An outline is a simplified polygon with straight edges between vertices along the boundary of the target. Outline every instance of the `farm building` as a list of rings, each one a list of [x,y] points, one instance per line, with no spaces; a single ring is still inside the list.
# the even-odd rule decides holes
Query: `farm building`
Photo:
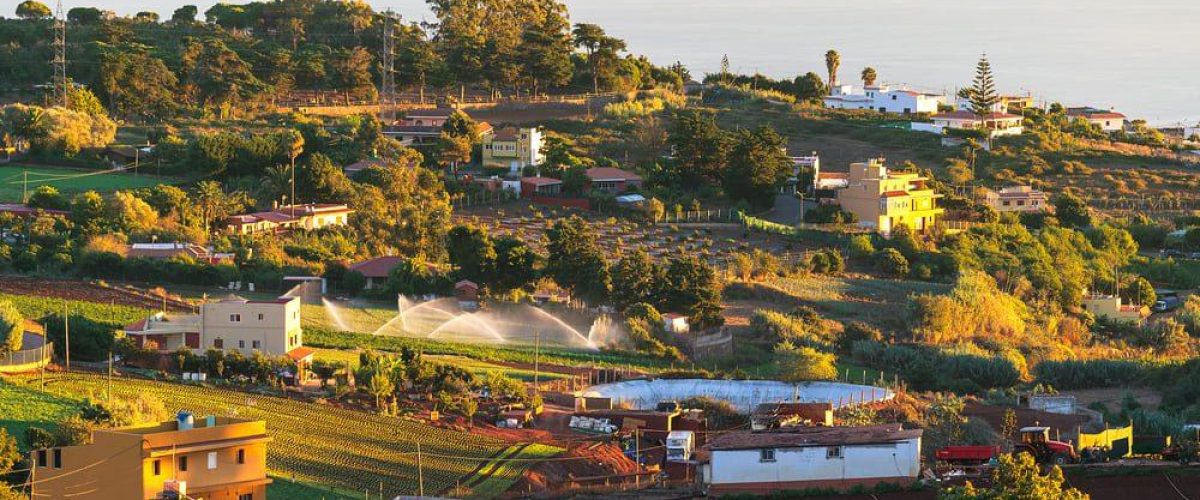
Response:
[[[860,486],[869,488],[880,483],[910,484],[917,479],[920,469],[920,452],[922,431],[918,429],[906,430],[899,423],[864,427],[804,427],[772,432],[735,431],[713,437],[706,447],[701,466],[702,481],[709,495],[741,493],[761,494],[787,489],[823,488],[844,489]]]
[[[794,403],[782,402],[780,403],[766,403],[758,405],[751,415],[751,428],[756,431],[772,429],[783,427],[808,426],[833,426],[833,405],[829,403]]]
[[[230,234],[248,234],[273,233],[295,229],[313,230],[331,226],[343,226],[347,224],[348,216],[355,212],[344,204],[313,204],[276,206],[272,210],[232,216],[226,220],[225,231]]]
[[[170,243],[135,243],[130,245],[126,254],[126,258],[142,258],[160,260],[179,258],[185,258],[214,264],[233,261],[234,255],[230,253],[218,253],[209,248],[183,242],[174,242]]]
[[[347,269],[358,272],[364,276],[365,280],[364,289],[370,290],[382,287],[387,280],[393,268],[405,260],[407,260],[403,257],[395,256],[383,256],[362,261],[351,264]]]

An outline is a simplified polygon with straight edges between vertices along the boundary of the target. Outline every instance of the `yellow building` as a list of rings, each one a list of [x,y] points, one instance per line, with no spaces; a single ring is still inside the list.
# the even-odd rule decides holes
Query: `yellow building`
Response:
[[[1080,304],[1097,318],[1104,317],[1114,321],[1132,322],[1139,324],[1150,315],[1149,307],[1130,304],[1124,304],[1121,298],[1116,295],[1089,293],[1085,292]]]
[[[893,228],[899,225],[905,225],[921,233],[933,227],[937,219],[944,211],[935,201],[943,196],[926,187],[927,178],[915,173],[889,171],[881,159],[873,159],[866,163],[855,163],[850,166],[847,187],[837,190],[837,200],[842,209],[857,216],[860,226],[873,229],[884,235],[890,234]]]
[[[543,139],[539,128],[508,128],[499,130],[493,135],[485,137],[482,144],[482,166],[486,168],[507,168],[514,172],[519,172],[522,167],[541,164],[543,160],[542,150]]]
[[[34,450],[30,457],[33,464],[32,483],[34,498],[131,499],[185,498],[211,500],[258,500],[266,498],[266,487],[271,481],[266,474],[266,445],[271,439],[265,433],[265,422],[222,417],[208,417],[195,422],[190,414],[181,412],[176,420],[156,425],[93,431],[91,444]]]

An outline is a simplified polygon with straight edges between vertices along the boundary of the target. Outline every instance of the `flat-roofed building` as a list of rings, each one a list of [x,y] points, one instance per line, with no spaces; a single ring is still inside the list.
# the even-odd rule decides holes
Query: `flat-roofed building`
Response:
[[[1010,186],[995,190],[982,188],[979,193],[979,201],[999,212],[1035,212],[1047,210],[1050,205],[1046,193],[1028,186]]]
[[[266,422],[225,417],[207,417],[195,422],[191,414],[181,413],[176,420],[149,426],[120,428],[93,431],[91,444],[34,450],[31,454],[36,498],[75,498],[84,500],[186,498],[245,500],[266,499],[266,486],[273,481],[267,477],[266,461],[267,443],[272,440],[266,433]]]
[[[944,209],[938,207],[936,200],[942,197],[927,186],[927,178],[912,172],[892,172],[886,167],[882,159],[875,159],[865,163],[855,163],[851,165],[848,177],[847,187],[837,190],[837,200],[842,209],[856,215],[860,226],[873,229],[884,235],[889,235],[894,227],[905,225],[918,232],[923,232],[932,228]]]

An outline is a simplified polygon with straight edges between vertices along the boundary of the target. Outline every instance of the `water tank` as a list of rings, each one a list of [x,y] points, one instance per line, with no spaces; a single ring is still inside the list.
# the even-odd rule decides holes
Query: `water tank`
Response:
[[[206,427],[215,427],[216,425],[216,417],[213,415],[209,415],[207,416],[206,417]]]
[[[191,430],[194,426],[194,419],[193,414],[187,411],[180,411],[177,415],[177,430]]]

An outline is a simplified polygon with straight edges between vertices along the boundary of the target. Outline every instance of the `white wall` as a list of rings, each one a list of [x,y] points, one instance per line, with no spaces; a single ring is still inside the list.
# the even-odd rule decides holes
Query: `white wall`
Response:
[[[711,461],[711,473],[704,478],[710,484],[764,483],[779,482],[908,477],[915,478],[919,474],[920,437],[908,440],[885,444],[842,446],[842,458],[827,458],[828,447],[780,448],[775,449],[775,462],[761,462],[761,449],[740,450],[713,450]]]

